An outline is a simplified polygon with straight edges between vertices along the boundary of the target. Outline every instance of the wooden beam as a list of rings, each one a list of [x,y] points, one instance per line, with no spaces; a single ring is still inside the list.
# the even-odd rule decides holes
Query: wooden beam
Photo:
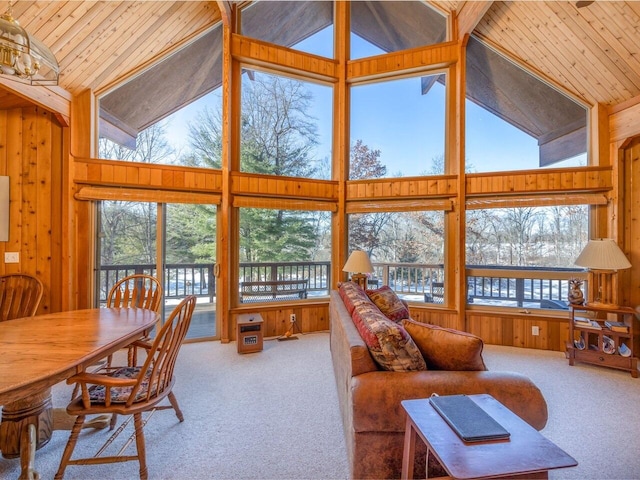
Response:
[[[337,201],[337,182],[324,180],[292,177],[278,176],[273,175],[269,176],[243,172],[232,172],[230,176],[230,188],[229,192],[233,195],[245,195],[259,197],[269,197],[278,199],[293,198],[299,199],[303,198],[312,200]]]
[[[609,134],[611,142],[618,142],[640,135],[640,96],[636,96],[632,101],[628,102],[626,108],[621,109],[617,108],[612,109],[609,118]]]
[[[500,172],[491,172],[466,174],[466,200],[471,197],[504,194],[509,195],[527,194],[534,195],[562,192],[566,193],[607,192],[613,189],[611,166],[595,166],[593,167],[582,167]]]
[[[136,202],[167,203],[204,204],[211,205],[220,203],[222,196],[218,193],[202,193],[171,191],[160,189],[121,188],[107,187],[81,186],[80,190],[75,194],[75,199],[88,201],[97,200],[106,200]]]
[[[458,13],[455,15],[457,26],[457,40],[460,41],[464,39],[465,35],[471,34],[477,25],[489,9],[493,3],[493,1],[487,1],[476,0],[461,2]]]
[[[386,178],[346,181],[346,197],[347,201],[358,200],[383,200],[419,198],[454,198],[457,194],[457,177],[453,175],[439,175],[441,176],[418,177]],[[456,152],[455,145],[450,147],[452,152]]]
[[[216,2],[219,8],[222,20],[223,25],[227,26],[231,26],[232,16],[232,7],[231,2],[224,0],[217,0]]]
[[[236,34],[233,34],[231,40],[231,49],[234,60],[255,66],[276,70],[295,76],[303,72],[309,77],[328,82],[335,82],[337,74],[337,62],[318,56],[304,53],[288,48]]]
[[[53,113],[63,127],[68,127],[70,124],[71,101],[72,97],[70,93],[59,87],[32,86],[13,81],[0,76],[0,85],[5,89],[24,99],[28,100],[35,105],[40,106]]]
[[[448,42],[432,46],[422,47],[370,57],[347,62],[347,78],[349,82],[378,80],[387,77],[440,70],[457,62],[459,59],[458,42]]]
[[[75,173],[73,179],[76,184],[83,185],[140,188],[197,193],[222,192],[222,175],[220,170],[204,168],[125,161],[89,158],[75,158],[73,162]]]
[[[277,198],[236,195],[233,200],[233,208],[255,208],[279,210],[303,210],[324,211],[337,212],[337,207],[335,202],[327,201],[319,201],[300,199]]]
[[[334,111],[333,118],[332,179],[337,181],[337,213],[332,215],[331,256],[332,264],[331,269],[332,289],[337,288],[337,284],[346,278],[342,268],[348,257],[348,227],[346,207],[346,184],[349,174],[350,142],[350,89],[347,84],[346,67],[350,54],[351,8],[347,2],[334,2],[334,55],[338,63],[338,81],[333,90],[333,105]]]
[[[528,195],[473,197],[466,200],[466,209],[470,210],[475,209],[502,208],[535,207],[566,205],[607,205],[608,199],[605,193],[596,193],[572,194],[560,193],[556,194],[550,193],[537,196]]]
[[[388,212],[425,211],[452,211],[454,201],[451,199],[420,198],[422,199],[380,200],[349,201],[346,207],[346,213],[350,214],[355,213]]]

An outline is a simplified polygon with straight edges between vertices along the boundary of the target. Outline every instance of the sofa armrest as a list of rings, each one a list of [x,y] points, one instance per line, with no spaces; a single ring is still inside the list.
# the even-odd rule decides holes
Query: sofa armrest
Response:
[[[338,292],[334,290],[330,295],[329,315],[330,319],[330,348],[335,369],[343,371],[343,373],[336,372],[337,376],[343,379],[348,379],[363,373],[378,370],[378,366],[373,359],[366,344],[360,335]]]
[[[476,371],[430,371],[408,372],[385,372],[379,371],[366,373],[352,378],[353,426],[355,432],[375,431],[380,432],[403,432],[405,428],[406,414],[399,402],[406,399],[426,398],[435,393],[439,395],[464,394],[489,394],[519,416],[533,427],[540,430],[546,425],[548,415],[546,401],[537,386],[526,376],[512,372]]]

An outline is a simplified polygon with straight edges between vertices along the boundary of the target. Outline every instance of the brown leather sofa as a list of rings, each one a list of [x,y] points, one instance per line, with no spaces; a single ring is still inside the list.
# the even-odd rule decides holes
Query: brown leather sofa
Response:
[[[406,417],[400,402],[405,399],[425,398],[434,393],[441,395],[456,394],[490,394],[538,430],[544,428],[548,418],[546,402],[539,389],[526,377],[518,373],[491,371],[450,371],[434,370],[403,372],[381,371],[372,357],[351,318],[338,292],[332,290],[330,300],[330,345],[350,467],[351,479],[374,479],[400,478]],[[424,477],[425,465],[417,461],[414,472]],[[423,447],[415,457],[425,459]],[[429,472],[435,468],[429,460]]]

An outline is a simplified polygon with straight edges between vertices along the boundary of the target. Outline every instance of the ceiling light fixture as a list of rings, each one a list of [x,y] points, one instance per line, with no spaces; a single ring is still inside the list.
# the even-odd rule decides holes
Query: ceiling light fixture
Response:
[[[0,16],[0,74],[17,81],[32,85],[58,85],[59,69],[58,62],[50,50],[40,41],[27,33],[12,16],[11,2],[6,12]]]

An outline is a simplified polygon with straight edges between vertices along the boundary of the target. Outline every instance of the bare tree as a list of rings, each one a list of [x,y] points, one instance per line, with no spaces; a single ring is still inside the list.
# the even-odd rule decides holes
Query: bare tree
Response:
[[[390,213],[367,213],[365,214],[352,214],[349,218],[349,244],[352,249],[366,251],[372,258],[377,249],[380,255],[384,247],[381,234],[390,219]],[[351,148],[349,175],[350,180],[377,178],[386,175],[386,167],[381,163],[379,158],[381,153],[379,150],[372,150],[367,146],[363,144],[361,140],[357,140]]]
[[[241,159],[242,169],[248,172],[311,178],[315,175],[316,167],[313,154],[318,141],[316,121],[309,113],[313,97],[303,82],[278,76],[255,73],[252,81],[243,82],[242,97],[241,144]]]
[[[141,263],[155,263],[156,215],[156,204],[113,201],[102,203],[101,213],[100,238],[101,249],[100,260],[102,265]],[[167,163],[173,160],[174,152],[166,140],[164,124],[158,123],[139,133],[137,140],[137,147],[134,151],[102,137],[99,142],[99,156],[104,158],[145,163]]]
[[[99,138],[99,152],[100,158],[147,163],[173,163],[175,152],[166,139],[166,134],[165,125],[159,122],[140,132],[137,137],[136,142],[136,149],[133,150],[123,146],[104,138]]]

